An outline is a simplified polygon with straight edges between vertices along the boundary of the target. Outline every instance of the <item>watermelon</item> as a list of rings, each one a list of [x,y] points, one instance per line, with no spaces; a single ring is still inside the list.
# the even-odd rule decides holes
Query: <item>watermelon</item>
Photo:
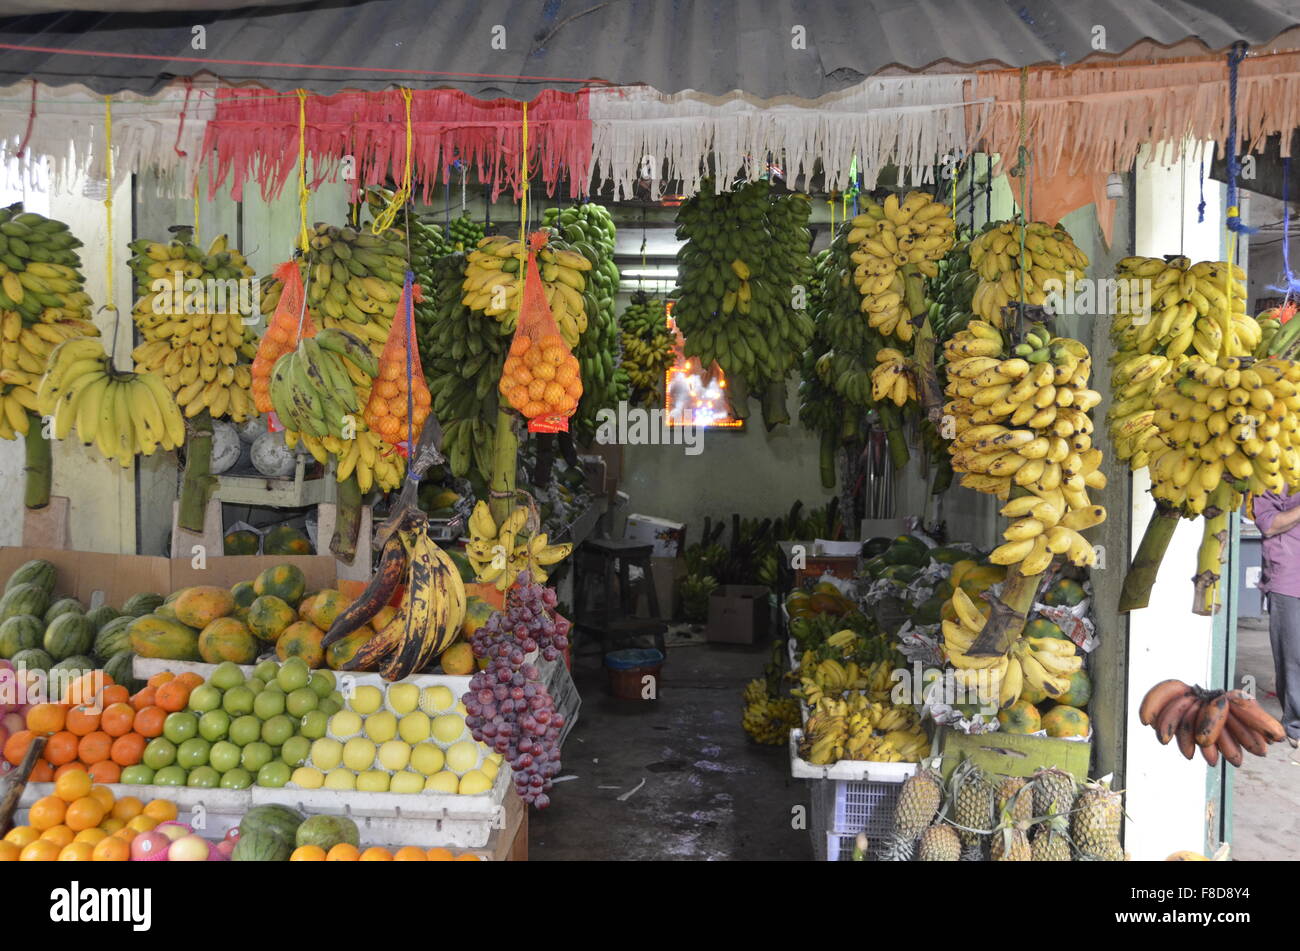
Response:
[[[49,604],[48,592],[37,583],[20,583],[8,590],[0,600],[0,622],[19,615],[28,615],[43,617]]]
[[[163,596],[153,593],[139,593],[131,597],[122,605],[122,614],[138,617],[151,613],[164,602]]]
[[[6,582],[4,592],[8,593],[12,588],[20,584],[33,583],[37,585],[48,595],[52,592],[55,582],[56,570],[53,564],[47,561],[39,559],[28,560],[14,571]]]
[[[119,612],[109,605],[105,604],[86,613],[86,617],[90,620],[96,632],[99,632],[105,625],[121,616]]]
[[[292,839],[288,840],[269,832],[243,832],[241,823],[240,836],[231,855],[231,861],[270,861],[279,862],[288,861],[293,851]]]
[[[128,614],[108,622],[100,629],[95,639],[94,648],[95,655],[102,658],[109,658],[124,650],[129,650],[131,646],[130,637],[130,628],[136,619]]]
[[[50,669],[51,673],[59,671],[70,671],[80,673],[99,669],[99,664],[91,657],[87,655],[73,655],[57,662]]]
[[[248,810],[241,820],[239,827],[241,841],[248,835],[266,835],[279,839],[292,850],[293,845],[298,827],[304,822],[304,816],[292,809],[281,805],[258,805]]]
[[[75,598],[63,598],[51,603],[44,615],[44,621],[47,627],[59,616],[66,613],[75,613],[79,615],[84,615],[85,609],[79,600]]]
[[[10,659],[20,651],[41,646],[45,627],[39,618],[28,615],[19,615],[0,622],[0,658]]]
[[[95,638],[95,631],[87,618],[79,612],[66,612],[55,617],[45,630],[43,641],[44,649],[58,661],[77,655],[88,654],[92,649]]]
[[[315,845],[327,852],[336,844],[347,843],[359,848],[360,840],[359,831],[356,823],[346,816],[317,815],[307,818],[298,828],[295,835],[295,846]]]
[[[133,672],[134,653],[128,648],[117,653],[110,657],[103,665],[104,672],[117,684],[124,686],[133,693],[142,688],[143,683],[135,679]]]
[[[10,659],[15,668],[47,671],[51,668],[55,661],[45,650],[38,648],[32,648],[19,651]]]

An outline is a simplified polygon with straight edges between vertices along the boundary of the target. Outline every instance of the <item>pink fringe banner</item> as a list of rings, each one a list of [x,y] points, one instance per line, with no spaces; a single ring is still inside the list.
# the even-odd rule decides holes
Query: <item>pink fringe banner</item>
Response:
[[[1226,59],[1134,65],[1080,66],[1069,68],[1034,68],[1029,70],[1025,102],[1026,138],[1036,166],[1044,175],[1124,172],[1134,163],[1143,145],[1152,145],[1150,160],[1173,161],[1188,143],[1226,142],[1229,110]],[[1238,139],[1243,153],[1261,147],[1266,136],[1283,131],[1282,155],[1289,155],[1290,131],[1300,125],[1300,52],[1248,57],[1241,65],[1238,86]],[[1021,75],[1019,69],[977,73],[972,96],[994,100],[980,129],[971,129],[972,138],[983,139],[985,151],[1000,153],[1002,163],[1014,163],[1020,141]]]
[[[454,90],[412,91],[413,180],[421,186],[423,200],[428,203],[435,188],[452,180],[454,162],[465,162],[481,181],[491,183],[493,199],[508,188],[519,194],[522,105],[514,100],[481,101]],[[210,200],[229,180],[231,197],[240,201],[246,181],[256,181],[265,200],[277,197],[297,168],[299,144],[299,102],[296,94],[250,89],[220,89],[215,117],[208,121],[203,150],[208,157],[208,191]],[[310,187],[338,179],[342,157],[353,156],[355,175],[351,182],[353,201],[363,187],[402,180],[405,152],[405,112],[400,90],[377,92],[347,92],[326,97],[309,95],[306,102],[306,151],[311,160]],[[591,173],[592,133],[586,92],[568,93],[544,90],[528,106],[529,177],[540,176],[551,196],[562,174],[568,178],[569,197],[578,198],[586,192]]]

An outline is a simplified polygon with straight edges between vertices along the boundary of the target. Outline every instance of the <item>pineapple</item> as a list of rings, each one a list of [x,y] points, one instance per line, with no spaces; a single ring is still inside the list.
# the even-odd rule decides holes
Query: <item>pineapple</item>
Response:
[[[1071,851],[1069,841],[1067,837],[1048,827],[1041,827],[1033,839],[1031,849],[1031,856],[1033,861],[1071,861]]]
[[[1063,817],[1068,816],[1073,808],[1076,795],[1076,785],[1073,777],[1067,772],[1054,768],[1037,771],[1032,780],[1032,798],[1034,815],[1039,817],[1048,816],[1051,812],[1054,804],[1056,813]]]
[[[1072,825],[1072,837],[1082,859],[1121,861],[1125,858],[1119,838],[1119,833],[1123,810],[1121,793],[1110,790],[1106,783],[1088,783],[1077,799]]]
[[[1032,791],[1028,789],[1025,779],[1018,777],[1004,777],[998,785],[996,792],[997,813],[1009,815],[1011,823],[1027,823],[1033,818],[1033,806]]]
[[[1022,822],[1001,827],[993,832],[991,839],[991,855],[993,861],[1029,861],[1033,858],[1031,845]]]
[[[918,845],[918,860],[923,861],[958,861],[961,856],[961,842],[956,830],[952,826],[945,824],[936,824],[928,827],[921,833]]]
[[[953,783],[954,788],[953,797],[954,809],[953,820],[959,828],[958,832],[963,848],[962,860],[977,861],[982,859],[982,843],[994,826],[994,788],[987,775],[975,764],[968,759],[954,772]]]
[[[924,768],[904,781],[895,810],[893,835],[882,856],[883,861],[907,861],[912,858],[914,847],[917,839],[935,817],[942,801],[942,787],[939,775],[932,770]]]

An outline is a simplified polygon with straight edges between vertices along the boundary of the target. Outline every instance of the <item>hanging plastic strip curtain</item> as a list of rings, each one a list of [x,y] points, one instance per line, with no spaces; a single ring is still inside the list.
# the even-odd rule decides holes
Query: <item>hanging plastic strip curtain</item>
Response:
[[[1153,64],[1030,69],[1028,76],[1026,118],[1036,166],[1042,174],[1104,173],[1129,169],[1143,145],[1152,144],[1150,161],[1173,162],[1189,143],[1226,142],[1228,129],[1227,65],[1222,55],[1212,59]],[[1264,137],[1300,126],[1300,52],[1246,57],[1240,68],[1238,100],[1238,143],[1243,152],[1260,145]],[[985,131],[988,151],[1014,158],[1019,140],[1020,100],[1020,70],[1000,70],[977,74],[974,96],[994,101]],[[1284,135],[1281,148],[1290,150],[1290,135]]]
[[[480,101],[455,90],[414,90],[411,95],[414,178],[426,203],[451,178],[453,161],[465,161],[481,181],[491,183],[493,198],[506,190],[518,191],[521,141],[520,104],[513,100]],[[237,200],[248,182],[256,182],[267,199],[278,195],[295,170],[298,158],[298,105],[296,97],[268,90],[223,89],[219,92],[215,115],[207,125],[203,149],[211,154],[208,167],[208,192],[213,195],[226,186]],[[402,179],[405,148],[405,106],[400,89],[381,92],[349,92],[328,96],[310,96],[306,103],[307,151],[312,163],[309,185],[338,180],[345,158],[350,156],[352,189]],[[585,92],[569,93],[545,90],[529,106],[529,165],[551,195],[561,178],[568,178],[570,197],[580,196],[589,177],[592,142]]]
[[[753,180],[769,172],[769,163],[779,163],[789,180],[811,175],[818,162],[825,171],[827,189],[841,191],[850,186],[849,170],[856,156],[862,171],[862,188],[874,188],[881,167],[892,163],[908,170],[916,182],[946,154],[958,159],[966,148],[968,129],[981,127],[984,105],[968,93],[974,77],[968,74],[874,77],[851,89],[812,100],[785,98],[763,100],[740,93],[718,97],[690,91],[667,95],[644,86],[589,90],[593,146],[593,168],[599,184],[613,182],[616,198],[631,197],[637,179],[681,181],[686,194],[692,194],[707,174],[710,154],[716,158],[716,169]]]
[[[54,87],[26,81],[0,88],[0,150],[17,172],[29,178],[48,162],[50,186],[55,192],[79,192],[87,182],[100,183],[105,179],[104,97],[79,84]],[[111,164],[115,187],[135,173],[156,172],[161,192],[172,197],[190,195],[203,154],[205,127],[216,111],[215,82],[178,82],[155,96],[145,97],[127,91],[113,96],[113,154]]]

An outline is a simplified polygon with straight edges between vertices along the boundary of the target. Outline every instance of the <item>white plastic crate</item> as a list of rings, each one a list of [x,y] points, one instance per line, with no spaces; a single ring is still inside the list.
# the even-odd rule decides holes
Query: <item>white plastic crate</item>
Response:
[[[790,748],[793,777],[808,779],[810,796],[809,826],[815,858],[819,861],[850,860],[857,833],[865,832],[869,841],[868,858],[875,858],[891,833],[896,805],[903,781],[917,771],[917,763],[877,763],[866,761],[843,761],[827,766],[814,766],[801,759],[797,752],[803,731],[791,730]]]
[[[137,657],[133,661],[133,673],[138,680],[145,680],[157,673],[168,671],[175,673],[193,672],[207,680],[216,668],[215,664]],[[468,690],[471,677],[421,673],[412,675],[399,682],[416,684],[421,687],[441,685],[447,686],[458,701]],[[377,673],[340,671],[334,671],[336,678],[350,677],[356,685],[372,684],[384,689],[391,684]],[[241,665],[240,670],[250,677],[256,665]]]
[[[503,763],[490,792],[474,795],[423,793],[378,793],[317,789],[252,787],[252,805],[275,804],[287,806],[308,815],[346,815],[358,825],[362,841],[370,845],[477,848],[487,845],[493,830],[505,826],[505,796],[513,784],[512,771]]]

